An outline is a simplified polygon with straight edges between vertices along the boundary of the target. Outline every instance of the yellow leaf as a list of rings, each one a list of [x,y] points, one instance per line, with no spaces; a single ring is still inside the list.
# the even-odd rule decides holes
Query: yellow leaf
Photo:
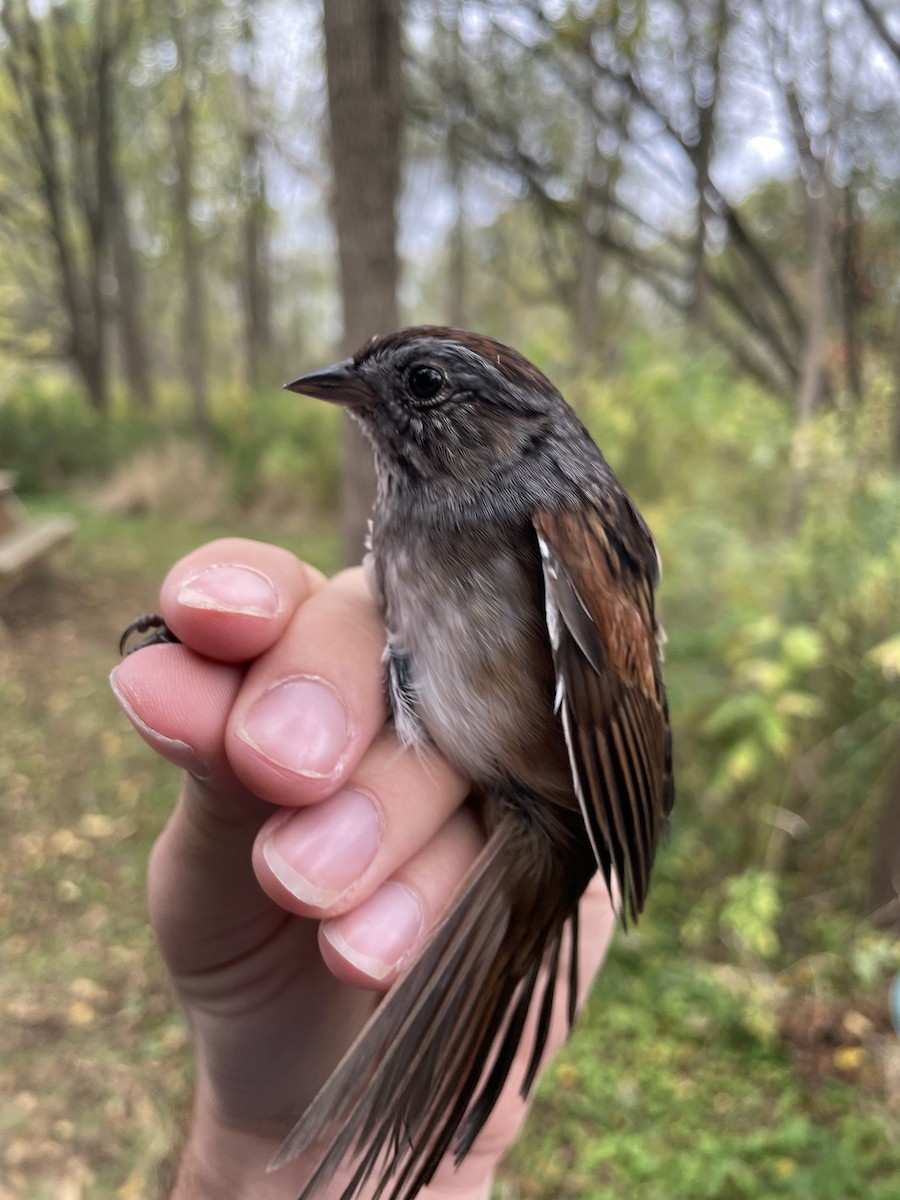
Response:
[[[839,1070],[848,1071],[852,1071],[858,1069],[862,1064],[866,1056],[865,1050],[861,1047],[841,1047],[834,1052],[833,1057],[834,1064]]]
[[[89,978],[83,977],[79,977],[71,981],[69,988],[72,995],[77,999],[86,1001],[97,1000],[106,996],[105,990]]]
[[[56,886],[56,893],[57,897],[61,902],[69,904],[74,903],[81,897],[82,893],[81,888],[74,881],[67,879],[61,879]]]
[[[83,859],[89,857],[93,854],[93,847],[83,838],[78,836],[71,830],[63,828],[53,832],[48,839],[50,848],[57,856]]]
[[[100,746],[103,757],[108,758],[116,757],[120,752],[122,744],[122,738],[119,732],[112,730],[105,730],[101,733],[100,742]]]
[[[863,1039],[871,1033],[873,1029],[873,1024],[871,1020],[861,1013],[855,1010],[850,1010],[845,1015],[842,1023],[845,1030],[852,1036]]]
[[[140,1200],[146,1194],[147,1184],[145,1175],[139,1169],[133,1169],[124,1182],[116,1191],[116,1196],[123,1200]]]
[[[776,1173],[780,1178],[785,1179],[796,1173],[797,1165],[793,1158],[785,1157],[780,1157],[775,1162],[775,1169]]]
[[[140,794],[139,790],[134,780],[128,778],[124,778],[119,781],[116,789],[118,801],[124,806],[130,808],[134,808],[137,804]]]
[[[77,1026],[84,1026],[93,1022],[96,1014],[94,1008],[88,1003],[84,1001],[77,1001],[69,1007],[67,1015],[68,1022],[72,1025]]]
[[[558,1083],[565,1088],[572,1088],[580,1083],[581,1077],[578,1067],[571,1063],[561,1063],[556,1071],[556,1078]]]
[[[15,1096],[15,1103],[24,1113],[29,1114],[34,1112],[38,1107],[40,1102],[37,1096],[33,1093],[26,1091],[22,1091]]]
[[[59,692],[55,692],[50,695],[47,702],[47,707],[49,714],[55,717],[61,715],[70,707],[71,699],[63,693]]]
[[[187,1031],[183,1025],[179,1024],[172,1024],[163,1033],[161,1037],[161,1043],[164,1049],[169,1050],[180,1050],[187,1044]]]
[[[116,822],[107,815],[100,813],[88,813],[83,815],[79,823],[79,830],[84,836],[94,839],[104,839],[112,836],[116,831]]]
[[[890,679],[900,677],[900,634],[897,634],[869,650],[865,656],[879,667],[886,678]]]

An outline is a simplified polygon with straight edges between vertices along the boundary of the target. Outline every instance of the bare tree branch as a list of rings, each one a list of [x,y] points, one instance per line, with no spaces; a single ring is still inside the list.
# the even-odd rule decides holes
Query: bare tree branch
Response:
[[[900,65],[900,40],[893,35],[887,26],[883,15],[870,0],[857,0],[860,6],[875,28],[879,36]]]

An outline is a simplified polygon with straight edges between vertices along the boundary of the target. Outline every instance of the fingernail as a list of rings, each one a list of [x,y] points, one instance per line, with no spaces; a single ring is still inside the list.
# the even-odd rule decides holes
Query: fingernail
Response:
[[[371,863],[381,842],[381,823],[373,801],[364,793],[348,788],[321,802],[300,811],[278,826],[262,847],[263,857],[277,878],[297,899],[321,907],[334,903]]]
[[[287,680],[273,686],[255,701],[237,731],[237,735],[274,764],[296,774],[311,778],[324,778],[334,773],[345,754],[351,733],[348,714],[335,692],[322,680],[311,677],[300,677]]]
[[[240,613],[271,618],[281,610],[280,599],[272,582],[263,574],[249,567],[230,564],[216,564],[184,582],[180,587],[177,598],[180,603],[193,608]]]
[[[109,682],[116,699],[126,716],[149,745],[174,765],[189,772],[201,781],[209,780],[211,773],[209,767],[189,744],[183,740],[167,737],[151,727],[136,714],[125,689],[117,678],[118,666],[110,672]]]
[[[424,913],[419,899],[411,889],[400,883],[386,882],[370,898],[348,914],[322,923],[322,933],[340,954],[366,974],[375,979],[385,979],[395,971],[398,965],[418,944],[424,924]]]

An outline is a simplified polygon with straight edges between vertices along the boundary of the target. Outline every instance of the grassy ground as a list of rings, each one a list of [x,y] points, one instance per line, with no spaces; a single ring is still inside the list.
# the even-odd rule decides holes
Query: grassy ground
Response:
[[[153,605],[156,582],[176,556],[221,531],[164,520],[99,517],[82,511],[78,535],[46,571],[0,603],[7,630],[0,642],[0,921],[7,934],[0,944],[0,1200],[77,1200],[82,1196],[133,1200],[156,1195],[176,1147],[189,1088],[185,1029],[171,1001],[143,916],[143,877],[147,853],[171,803],[174,776],[131,734],[105,686],[118,632],[129,616]],[[852,997],[832,1004],[796,989],[786,1014],[779,986],[685,953],[674,930],[679,881],[665,878],[640,932],[619,940],[584,1022],[564,1057],[549,1070],[529,1130],[497,1185],[498,1198],[684,1200],[790,1197],[796,1200],[895,1200],[900,1191],[900,1125],[894,1044],[882,1021],[883,996]],[[333,565],[334,545],[326,538],[280,539],[326,569]]]

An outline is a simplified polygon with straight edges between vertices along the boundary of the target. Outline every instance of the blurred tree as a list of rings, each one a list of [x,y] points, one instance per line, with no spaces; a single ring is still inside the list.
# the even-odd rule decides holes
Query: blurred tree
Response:
[[[181,349],[184,374],[190,391],[196,432],[204,439],[209,436],[208,357],[208,321],[201,246],[192,211],[195,199],[196,103],[195,92],[199,89],[202,76],[197,64],[202,60],[204,43],[209,39],[209,24],[214,12],[214,4],[204,4],[185,9],[173,7],[169,10],[172,38],[177,54],[176,78],[178,95],[171,121],[171,131],[175,162],[175,179],[172,196],[179,246],[183,289],[181,330]]]
[[[450,188],[452,193],[454,210],[449,242],[447,304],[447,321],[453,327],[466,328],[466,268],[467,262],[465,195],[465,164],[461,128],[464,117],[462,91],[463,83],[460,20],[463,0],[451,0],[442,22],[440,0],[436,6],[436,37],[437,53],[448,65],[446,96],[446,123],[445,144]]]
[[[243,298],[245,341],[245,376],[250,390],[257,390],[272,374],[271,282],[269,275],[269,208],[262,152],[264,121],[263,104],[257,83],[258,55],[255,21],[256,0],[242,0],[238,67],[235,74],[243,125],[240,183],[243,214]]]
[[[350,353],[375,334],[393,330],[398,323],[397,292],[396,206],[400,179],[401,77],[400,32],[400,0],[332,0],[324,6],[324,18],[334,191],[333,208],[337,231],[343,317],[343,352]],[[344,460],[341,521],[344,552],[347,562],[358,561],[374,494],[374,474],[370,449],[354,423],[344,421]]]
[[[42,210],[32,236],[49,239],[52,249],[56,289],[66,331],[62,352],[71,359],[94,406],[103,412],[108,405],[110,364],[107,331],[108,309],[113,308],[119,320],[127,376],[136,397],[146,406],[151,402],[151,390],[140,308],[140,272],[131,241],[118,166],[117,102],[120,66],[133,30],[125,3],[103,0],[83,12],[72,4],[60,3],[38,14],[25,0],[12,0],[0,7],[0,24],[9,41],[2,59],[16,101],[9,114],[21,161]],[[21,179],[6,180],[7,192],[11,184],[21,188]]]
[[[570,309],[575,340],[582,345],[592,320],[598,252],[602,252],[605,277],[599,290],[633,293],[635,281],[645,285],[680,317],[691,317],[730,353],[742,369],[786,397],[792,393],[805,413],[834,393],[831,346],[840,338],[837,359],[852,395],[860,394],[864,373],[858,350],[858,293],[838,280],[837,259],[844,281],[857,277],[861,215],[848,189],[863,178],[884,195],[895,164],[888,122],[900,119],[900,94],[880,70],[858,83],[875,36],[853,21],[853,0],[846,0],[824,17],[818,4],[793,5],[779,0],[739,8],[720,1],[646,0],[625,6],[600,0],[588,5],[552,5],[532,0],[512,9],[462,5],[480,36],[460,40],[461,67],[452,67],[438,51],[420,78],[432,101],[421,110],[434,121],[459,75],[467,119],[461,129],[468,152],[484,173],[501,171],[524,187],[543,230],[548,284]],[[782,196],[797,185],[806,199],[793,224],[804,248],[797,265],[786,262],[734,184],[739,147],[750,144],[765,117],[771,145],[781,144],[793,162]]]
[[[693,105],[691,140],[696,181],[696,202],[692,278],[689,313],[694,319],[702,320],[706,312],[708,291],[707,250],[710,223],[713,219],[709,196],[711,183],[710,170],[713,157],[716,109],[720,88],[720,67],[722,50],[726,40],[728,13],[726,0],[715,0],[710,4],[687,3],[682,0],[680,16],[684,26],[683,38],[691,61],[690,81]]]
[[[861,8],[871,21],[883,43],[900,65],[900,36],[895,36],[890,30],[886,21],[888,10],[882,11],[870,0],[857,0]]]
[[[836,200],[832,160],[836,152],[834,130],[824,123],[834,112],[831,66],[833,57],[830,36],[818,3],[789,4],[780,0],[770,0],[764,6],[768,40],[773,66],[773,77],[781,93],[800,169],[800,181],[807,238],[806,261],[805,323],[801,342],[792,453],[792,469],[787,508],[787,529],[794,534],[799,526],[810,467],[813,418],[822,402],[828,383],[824,350],[835,289],[834,265],[831,250],[835,237]]]

